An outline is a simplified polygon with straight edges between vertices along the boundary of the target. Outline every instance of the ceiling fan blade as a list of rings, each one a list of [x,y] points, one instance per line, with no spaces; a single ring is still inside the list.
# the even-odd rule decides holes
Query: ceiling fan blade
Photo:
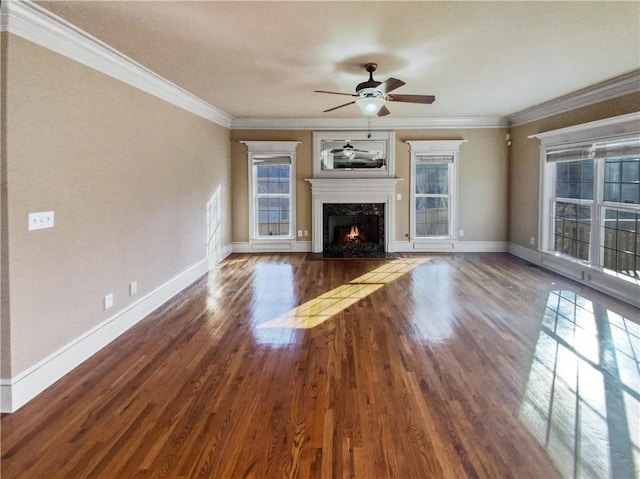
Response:
[[[354,153],[367,153],[367,154],[371,153],[371,152],[367,150],[363,150],[350,148],[337,148],[339,149],[334,149],[330,150],[330,153],[334,153],[332,154],[344,152],[346,150],[350,151]]]
[[[388,95],[387,98],[388,101],[393,101],[413,103],[432,104],[435,100],[435,96],[431,95],[412,95],[394,94],[392,95]]]
[[[319,93],[334,94],[339,95],[350,96],[355,97],[359,95],[346,93],[328,91],[316,90],[313,91]]]
[[[389,114],[390,114],[390,112],[384,104],[379,110],[377,114],[377,116],[385,116]]]
[[[355,101],[351,101],[351,102],[346,103],[335,107],[330,109],[325,110],[322,112],[328,112],[344,107],[355,103]]]
[[[384,94],[386,94],[406,84],[402,81],[394,78],[390,78],[386,80],[386,81],[379,85],[378,89]]]

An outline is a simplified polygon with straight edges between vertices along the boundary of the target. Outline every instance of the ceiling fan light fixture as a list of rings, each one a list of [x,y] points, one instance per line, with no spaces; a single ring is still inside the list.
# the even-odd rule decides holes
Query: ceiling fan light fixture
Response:
[[[371,116],[376,115],[380,109],[385,103],[384,97],[380,96],[363,96],[355,101],[357,106],[358,106],[364,115]]]
[[[385,116],[391,113],[385,106],[386,102],[403,102],[408,103],[431,104],[436,100],[434,95],[395,94],[389,95],[389,93],[404,85],[404,81],[394,78],[388,78],[385,82],[380,82],[373,79],[373,73],[377,68],[377,64],[373,63],[366,63],[365,68],[369,75],[369,79],[357,85],[354,93],[346,93],[321,90],[314,90],[314,92],[347,96],[355,98],[351,101],[323,111],[324,112],[330,112],[351,105],[355,103],[359,108],[363,114],[370,117],[375,115]]]
[[[350,158],[354,153],[354,149],[352,145],[348,142],[344,145],[343,150],[343,154],[348,158]]]

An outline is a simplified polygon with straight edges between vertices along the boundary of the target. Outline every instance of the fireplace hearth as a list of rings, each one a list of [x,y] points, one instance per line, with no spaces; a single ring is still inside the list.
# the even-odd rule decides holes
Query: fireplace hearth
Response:
[[[323,257],[349,257],[353,258],[380,257],[385,257],[385,227],[384,223],[385,203],[324,203],[323,208]]]

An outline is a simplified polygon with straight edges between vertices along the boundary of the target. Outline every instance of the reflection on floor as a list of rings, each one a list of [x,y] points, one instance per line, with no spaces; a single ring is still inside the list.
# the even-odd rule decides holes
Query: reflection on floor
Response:
[[[547,451],[562,475],[567,478],[609,478],[620,479],[640,477],[640,325],[571,291],[559,290],[549,294],[520,413],[521,419]]]
[[[423,258],[404,258],[387,263],[351,281],[317,297],[271,320],[257,325],[257,329],[275,328],[296,329],[307,329],[315,327],[369,295],[388,283],[397,279],[427,260]]]

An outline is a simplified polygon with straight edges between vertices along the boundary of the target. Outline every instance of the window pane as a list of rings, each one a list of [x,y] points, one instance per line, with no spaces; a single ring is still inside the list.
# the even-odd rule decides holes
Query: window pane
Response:
[[[257,204],[258,222],[258,236],[289,236],[290,198],[258,198]]]
[[[605,183],[604,188],[604,200],[611,202],[620,202],[620,183]]]
[[[256,165],[257,189],[257,194],[289,194],[290,190],[290,165]]]
[[[449,203],[448,198],[440,198],[416,198],[416,234],[419,237],[434,236],[449,236]]]
[[[580,259],[589,260],[589,253],[591,222],[591,207],[557,201],[555,205],[554,232],[554,237],[555,251]]]
[[[623,161],[621,167],[621,182],[640,182],[640,159],[632,159]]]
[[[630,212],[607,208],[604,217],[604,233],[602,241],[602,245],[604,250],[604,260],[603,267],[634,278],[640,278],[640,213]]]
[[[620,202],[628,204],[640,204],[640,184],[621,184],[621,195]]]
[[[621,177],[620,176],[620,167],[621,165],[619,161],[611,160],[607,160],[605,164],[605,182],[609,183],[612,182],[616,183],[620,182]]]
[[[448,164],[444,163],[432,163],[430,164],[416,164],[416,194],[448,194]]]
[[[593,174],[594,164],[593,160],[581,160],[577,161],[564,162],[556,164],[556,186],[555,184],[556,197],[564,198],[585,199],[593,199]]]
[[[640,204],[640,159],[606,159],[605,164],[604,195],[604,200],[610,202],[617,202],[629,204]]]

